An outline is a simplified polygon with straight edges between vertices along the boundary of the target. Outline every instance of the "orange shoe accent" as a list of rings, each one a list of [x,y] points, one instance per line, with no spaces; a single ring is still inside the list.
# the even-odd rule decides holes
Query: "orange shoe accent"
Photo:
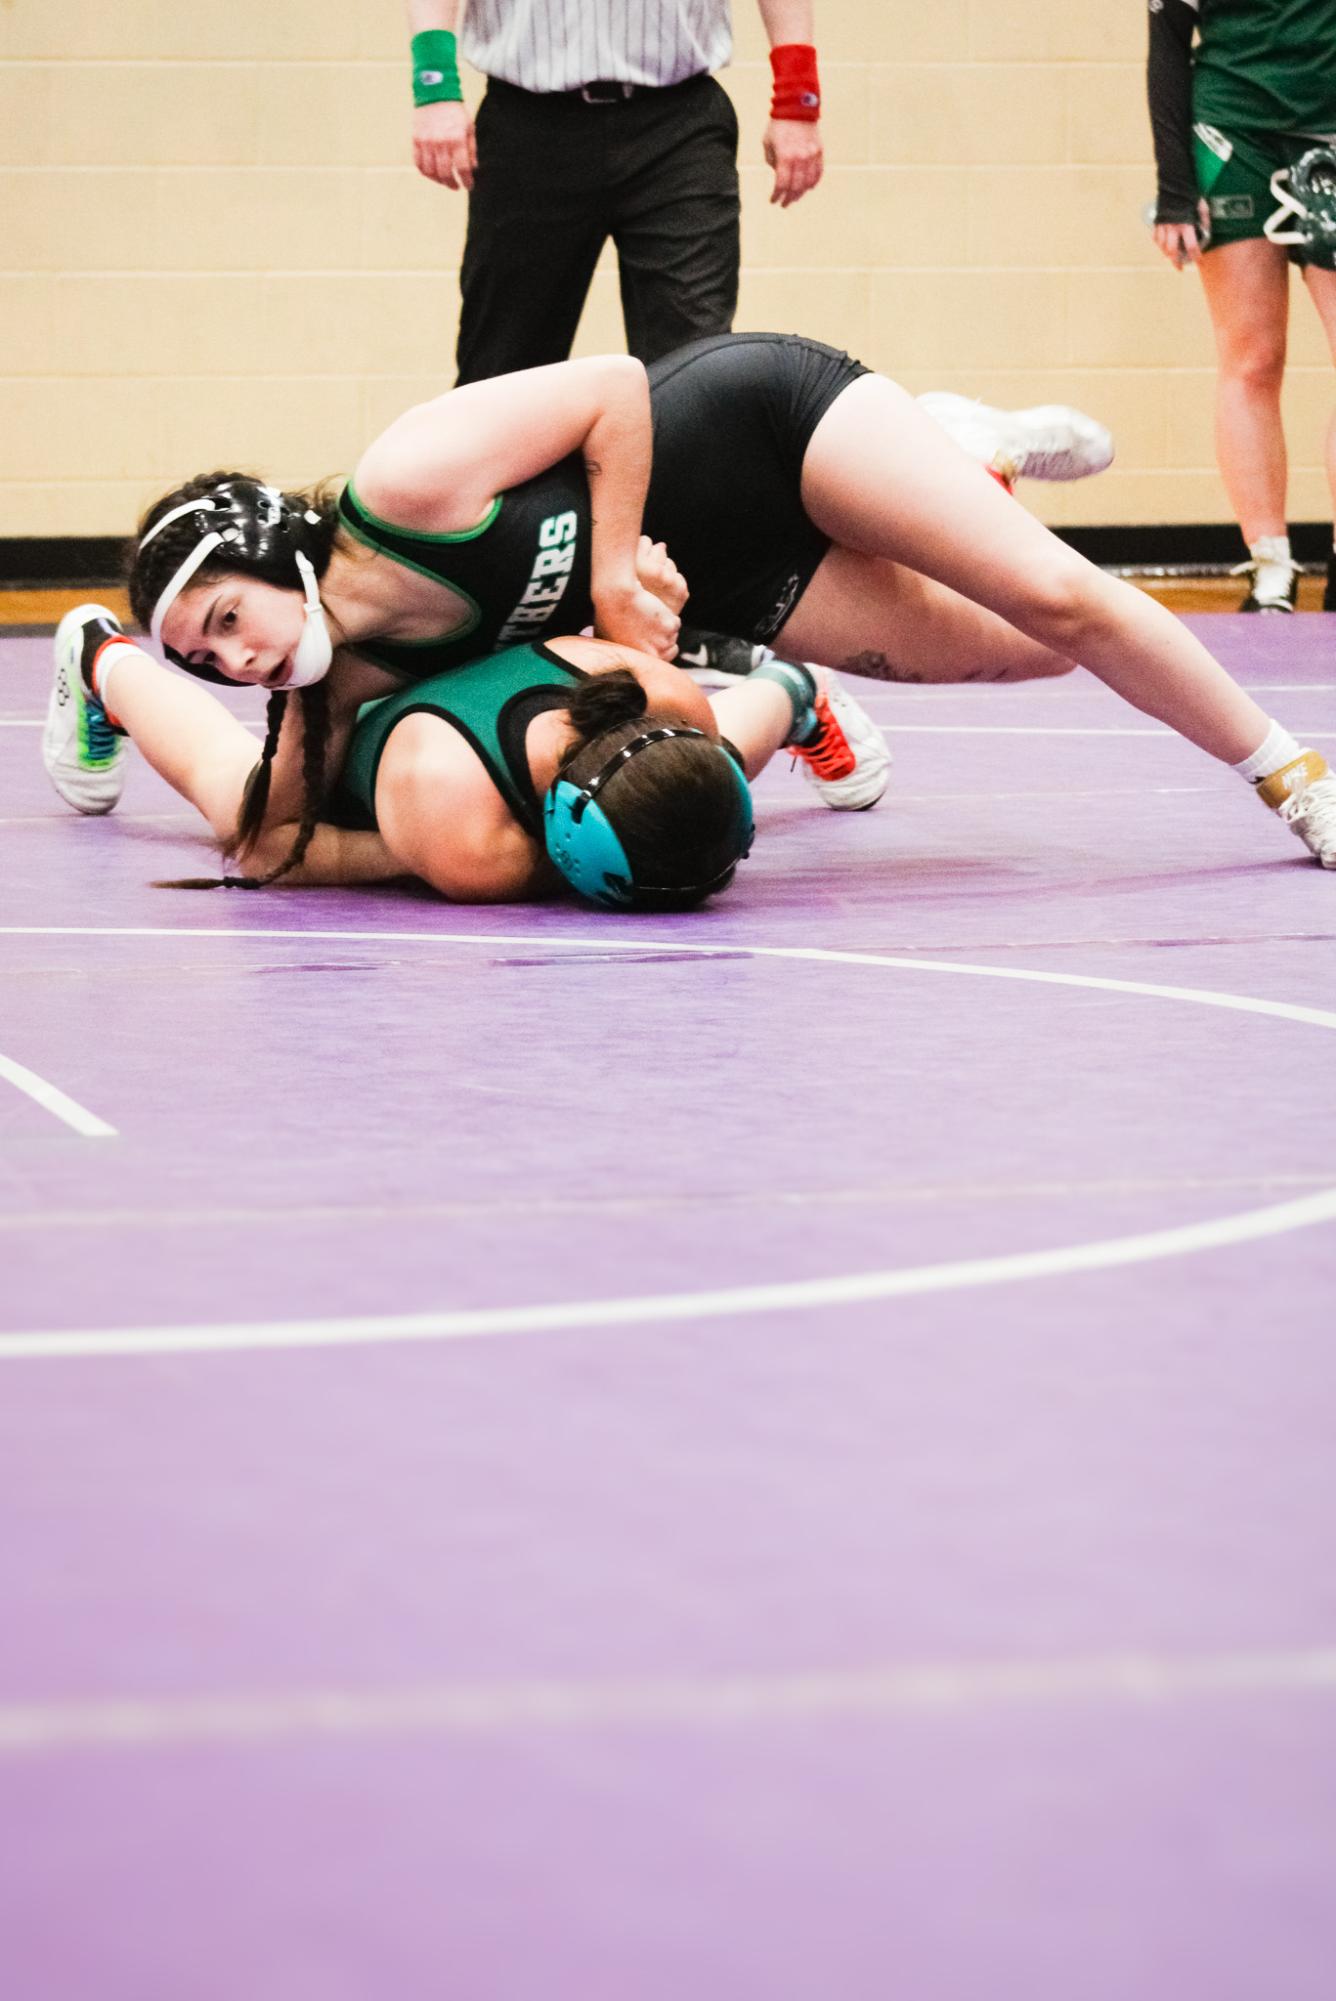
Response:
[[[788,746],[795,762],[800,759],[822,781],[838,780],[852,775],[856,765],[856,755],[831,711],[826,694],[820,691],[813,705],[818,725],[816,732],[804,744]]]
[[[1311,783],[1329,775],[1329,768],[1324,756],[1310,749],[1305,749],[1298,758],[1262,780],[1256,787],[1258,795],[1274,810],[1279,809],[1287,799],[1302,791]]]

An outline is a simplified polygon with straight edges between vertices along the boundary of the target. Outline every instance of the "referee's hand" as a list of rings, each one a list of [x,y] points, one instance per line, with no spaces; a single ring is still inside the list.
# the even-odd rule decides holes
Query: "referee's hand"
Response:
[[[414,109],[412,129],[414,161],[419,173],[449,188],[469,191],[473,186],[476,163],[476,146],[473,117],[464,102],[434,102]]]
[[[770,201],[785,207],[794,203],[819,182],[823,169],[823,153],[819,122],[771,119],[767,125],[763,143],[764,156],[775,175]]]

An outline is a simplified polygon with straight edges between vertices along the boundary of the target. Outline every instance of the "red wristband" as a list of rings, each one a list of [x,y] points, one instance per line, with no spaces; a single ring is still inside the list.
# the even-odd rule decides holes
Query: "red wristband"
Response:
[[[770,49],[770,60],[774,81],[770,116],[776,120],[815,122],[820,118],[820,91],[815,47],[807,44],[781,44]]]

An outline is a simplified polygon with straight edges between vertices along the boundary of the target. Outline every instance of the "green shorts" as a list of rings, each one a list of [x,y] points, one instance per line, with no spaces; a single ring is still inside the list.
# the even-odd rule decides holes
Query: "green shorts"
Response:
[[[1279,205],[1271,187],[1271,176],[1279,168],[1290,167],[1319,140],[1302,135],[1235,131],[1227,133],[1212,125],[1198,123],[1193,126],[1194,161],[1198,188],[1208,206],[1210,221],[1207,249],[1265,235],[1264,225]],[[1336,253],[1294,245],[1287,247],[1291,261],[1327,269],[1336,268]]]

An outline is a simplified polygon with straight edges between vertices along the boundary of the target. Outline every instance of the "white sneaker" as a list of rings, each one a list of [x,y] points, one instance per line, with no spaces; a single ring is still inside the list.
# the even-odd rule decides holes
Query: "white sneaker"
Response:
[[[55,677],[42,738],[43,764],[59,796],[83,815],[102,815],[114,809],[123,791],[129,739],[111,727],[101,702],[87,689],[82,670],[85,657],[91,658],[107,639],[121,634],[123,629],[108,608],[92,603],[79,606],[62,617],[56,633],[54,649]]]
[[[791,755],[802,763],[805,777],[829,808],[844,811],[864,811],[877,803],[889,785],[891,754],[882,732],[841,684],[822,669],[812,669],[818,675],[818,691],[814,706],[818,730],[801,745],[788,745]]]
[[[1329,773],[1312,780],[1283,800],[1276,810],[1324,868],[1336,869],[1336,775]]]
[[[1114,460],[1114,444],[1110,432],[1091,417],[1071,407],[1054,404],[1016,411],[1003,411],[950,392],[930,392],[917,398],[919,404],[967,453],[1009,481],[1024,477],[1053,482],[1077,480],[1105,470]]]
[[[1275,614],[1293,614],[1296,604],[1299,575],[1298,566],[1290,559],[1271,560],[1251,558],[1230,570],[1232,576],[1249,576],[1250,584],[1248,594],[1238,608],[1242,613]]]

